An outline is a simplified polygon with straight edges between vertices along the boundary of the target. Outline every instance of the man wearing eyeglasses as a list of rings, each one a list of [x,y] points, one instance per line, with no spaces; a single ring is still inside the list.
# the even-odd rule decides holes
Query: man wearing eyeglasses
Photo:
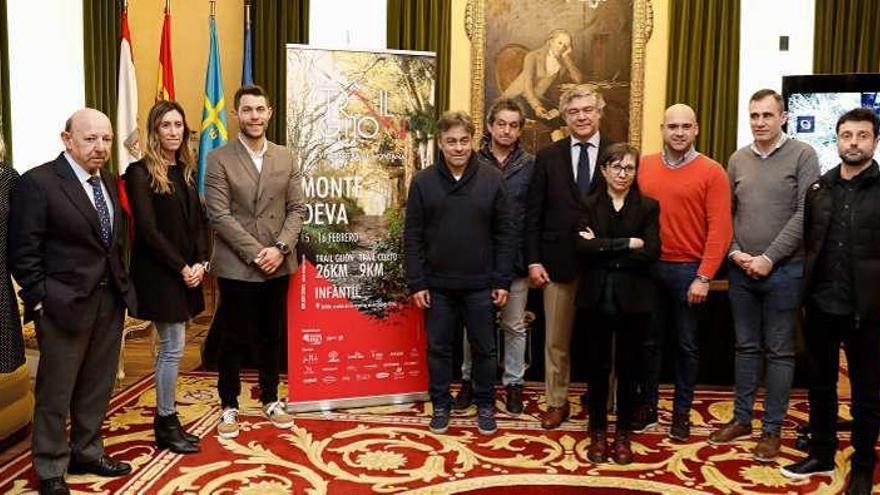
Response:
[[[564,92],[560,98],[559,112],[564,118],[571,136],[549,145],[537,153],[532,181],[529,188],[526,217],[526,253],[530,285],[543,289],[545,320],[545,383],[548,409],[541,418],[544,429],[556,429],[569,415],[568,389],[570,381],[570,345],[575,314],[575,299],[580,268],[574,249],[574,239],[577,228],[577,222],[584,212],[586,197],[598,188],[605,188],[605,182],[596,165],[603,160],[605,148],[610,144],[600,136],[599,129],[606,101],[593,85],[580,84]]]
[[[689,414],[693,400],[698,367],[697,313],[707,299],[710,281],[726,258],[732,235],[731,194],[728,177],[720,164],[695,150],[694,143],[699,130],[694,109],[682,103],[668,107],[660,127],[664,143],[663,152],[643,157],[637,181],[642,193],[660,201],[661,260],[656,264],[655,273],[660,290],[654,314],[655,320],[646,342],[647,378],[643,390],[644,405],[633,431],[643,431],[657,423],[658,385],[662,358],[664,315],[668,313],[675,329],[678,351],[675,362],[675,391],[672,424],[669,433],[670,438],[685,442],[690,436]]]

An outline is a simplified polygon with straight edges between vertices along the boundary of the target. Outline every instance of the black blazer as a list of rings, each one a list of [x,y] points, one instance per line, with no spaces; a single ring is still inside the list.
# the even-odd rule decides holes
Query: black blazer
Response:
[[[589,197],[587,201],[587,211],[579,222],[578,231],[589,227],[597,237],[590,240],[584,239],[575,232],[573,237],[576,250],[583,261],[583,270],[579,285],[576,301],[577,306],[589,309],[598,308],[609,277],[613,277],[612,293],[618,307],[623,313],[643,313],[651,311],[654,294],[654,286],[649,268],[660,258],[659,204],[656,200],[641,195],[635,186],[628,193],[623,207],[616,218],[610,198],[604,188]],[[645,244],[642,249],[634,250],[629,249],[629,238],[641,238]]]
[[[103,282],[107,281],[113,285],[130,311],[135,310],[135,293],[129,282],[123,245],[128,232],[127,222],[121,207],[114,176],[105,170],[100,173],[114,210],[112,242],[107,248],[101,240],[98,214],[66,158],[62,154],[53,161],[39,166],[24,174],[13,195],[10,228],[10,251],[13,275],[22,288],[20,294],[26,306],[25,322],[32,320],[34,307],[41,302],[44,314],[52,319],[55,326],[74,332],[89,330],[96,320],[100,298],[93,297]]]
[[[526,254],[527,264],[542,263],[553,281],[565,283],[574,280],[579,273],[578,260],[574,250],[573,241],[577,222],[585,212],[586,198],[580,192],[575,181],[572,166],[570,138],[566,137],[545,147],[537,153],[534,172],[529,188],[526,215]],[[604,190],[605,182],[598,166],[604,160],[607,147],[611,144],[601,137],[590,191]]]
[[[180,272],[184,266],[208,261],[208,251],[206,221],[200,200],[193,184],[185,188],[185,203],[180,195],[173,191],[167,195],[153,192],[150,184],[151,180],[144,161],[138,161],[129,165],[125,175],[126,188],[134,217],[135,236],[131,260],[131,276],[138,295],[138,308],[134,316],[147,320],[166,322],[186,321],[204,311],[204,301],[201,288],[187,289]]]

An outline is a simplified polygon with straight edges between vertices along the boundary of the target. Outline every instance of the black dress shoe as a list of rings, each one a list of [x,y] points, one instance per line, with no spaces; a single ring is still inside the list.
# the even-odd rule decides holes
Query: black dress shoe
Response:
[[[91,474],[104,477],[116,477],[126,475],[130,473],[132,469],[128,463],[118,461],[106,455],[90,462],[78,463],[71,462],[68,468],[68,474]]]
[[[49,478],[44,480],[40,480],[40,495],[70,495],[70,491],[67,487],[67,483],[64,482],[64,478]]]
[[[869,495],[872,493],[873,485],[873,472],[868,470],[860,470],[856,469],[852,470],[849,482],[845,492],[846,495]]]
[[[41,480],[40,481],[39,495],[71,495],[63,476],[56,478],[52,478]]]

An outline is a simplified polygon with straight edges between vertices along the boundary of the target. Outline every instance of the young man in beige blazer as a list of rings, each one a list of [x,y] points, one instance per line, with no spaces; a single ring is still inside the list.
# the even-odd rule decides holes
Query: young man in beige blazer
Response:
[[[233,115],[239,122],[239,135],[208,155],[205,182],[205,199],[208,217],[214,232],[214,250],[210,269],[218,278],[221,306],[227,317],[220,340],[218,391],[223,412],[217,433],[225,439],[238,436],[238,396],[240,392],[239,371],[242,351],[252,351],[259,370],[260,398],[265,416],[278,428],[290,428],[294,418],[285,412],[284,402],[278,400],[280,338],[285,324],[288,278],[297,268],[295,247],[303,222],[305,208],[301,186],[301,173],[296,155],[288,149],[268,141],[265,134],[272,111],[271,103],[264,89],[257,86],[243,86],[235,94]]]

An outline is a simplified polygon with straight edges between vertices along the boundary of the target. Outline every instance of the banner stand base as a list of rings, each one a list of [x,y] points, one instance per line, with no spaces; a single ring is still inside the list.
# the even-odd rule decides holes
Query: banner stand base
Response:
[[[386,405],[393,405],[416,402],[423,402],[429,400],[429,394],[425,392],[375,396],[359,397],[303,402],[288,403],[286,409],[286,413],[295,413],[321,411],[328,411],[336,409],[367,407]]]

